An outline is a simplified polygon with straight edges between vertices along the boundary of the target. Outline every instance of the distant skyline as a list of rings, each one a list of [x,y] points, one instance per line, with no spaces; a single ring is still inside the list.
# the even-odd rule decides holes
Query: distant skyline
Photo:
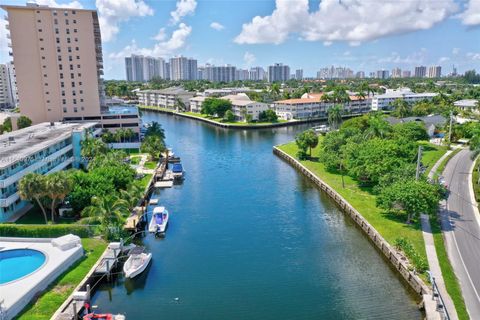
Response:
[[[124,57],[132,54],[140,54],[166,58],[177,55],[196,58],[201,66],[208,62],[217,65],[231,64],[241,68],[260,66],[266,68],[276,62],[288,64],[292,70],[304,69],[304,77],[315,77],[318,69],[332,65],[347,67],[355,71],[371,72],[382,69],[391,70],[396,67],[413,72],[415,66],[442,65],[442,74],[450,73],[454,64],[459,73],[472,69],[480,70],[480,0],[441,0],[429,1],[415,0],[388,2],[377,0],[362,1],[344,0],[325,0],[321,1],[293,0],[262,1],[174,0],[151,1],[147,0],[38,0],[37,3],[52,6],[65,6],[98,10],[102,32],[105,79],[125,79]],[[9,62],[5,25],[7,21],[0,19],[0,63]],[[4,1],[5,4],[25,5],[25,1]]]

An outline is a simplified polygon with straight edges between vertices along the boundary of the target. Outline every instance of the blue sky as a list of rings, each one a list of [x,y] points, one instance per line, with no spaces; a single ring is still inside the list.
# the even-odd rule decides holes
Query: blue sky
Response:
[[[444,74],[450,72],[454,63],[460,72],[474,68],[480,71],[480,0],[457,1],[453,0],[398,0],[394,1],[376,0],[363,1],[339,0],[310,1],[306,0],[248,0],[244,1],[234,0],[82,0],[69,1],[57,0],[40,0],[36,2],[51,5],[98,8],[102,30],[106,79],[125,79],[123,56],[133,53],[167,57],[180,54],[198,59],[199,63],[232,64],[238,67],[263,66],[276,62],[288,64],[292,69],[303,68],[305,76],[314,76],[319,68],[332,65],[346,66],[356,71],[390,70],[394,67],[411,70],[417,65],[442,65]],[[0,50],[2,63],[9,59],[5,50]],[[24,1],[1,1],[10,4],[24,4]],[[0,31],[0,39],[4,43],[4,31]]]

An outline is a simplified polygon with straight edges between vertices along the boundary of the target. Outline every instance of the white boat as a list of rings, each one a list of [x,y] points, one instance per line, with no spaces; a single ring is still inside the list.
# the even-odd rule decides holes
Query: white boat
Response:
[[[159,207],[155,207],[153,211],[152,217],[149,224],[149,232],[156,233],[164,233],[168,224],[169,214],[168,212],[164,207],[160,206]]]
[[[151,261],[152,255],[151,253],[145,253],[143,247],[136,247],[131,250],[129,257],[123,266],[123,270],[126,278],[133,278],[143,272]]]
[[[158,198],[152,198],[149,200],[149,204],[152,205],[157,205],[159,200]]]
[[[184,173],[182,164],[180,163],[174,163],[172,167],[172,172],[174,179],[182,179],[183,177],[183,173]]]

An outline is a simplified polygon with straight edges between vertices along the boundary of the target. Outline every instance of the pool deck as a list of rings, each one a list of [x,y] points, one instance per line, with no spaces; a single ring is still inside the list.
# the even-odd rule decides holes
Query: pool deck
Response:
[[[52,239],[44,238],[8,238],[0,237],[0,251],[16,249],[33,249],[42,252],[46,257],[45,263],[38,269],[32,273],[19,279],[4,284],[0,284],[0,303],[3,301],[0,305],[3,309],[5,320],[13,319],[23,308],[29,304],[31,300],[48,287],[49,284],[65,271],[74,263],[83,256],[83,249],[81,245],[65,250],[56,247],[51,244]],[[0,316],[2,311],[0,309]]]

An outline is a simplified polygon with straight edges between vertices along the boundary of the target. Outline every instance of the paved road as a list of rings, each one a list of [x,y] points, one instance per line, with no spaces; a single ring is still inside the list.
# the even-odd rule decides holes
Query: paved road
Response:
[[[449,188],[449,195],[447,201],[447,214],[443,214],[442,225],[445,231],[445,237],[447,249],[450,258],[456,275],[459,279],[466,304],[471,319],[480,319],[480,218],[477,210],[474,205],[470,189],[469,178],[469,173],[473,163],[470,157],[471,153],[469,150],[462,150],[450,160],[445,169],[444,176]]]

